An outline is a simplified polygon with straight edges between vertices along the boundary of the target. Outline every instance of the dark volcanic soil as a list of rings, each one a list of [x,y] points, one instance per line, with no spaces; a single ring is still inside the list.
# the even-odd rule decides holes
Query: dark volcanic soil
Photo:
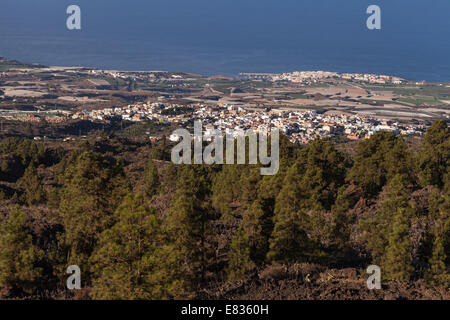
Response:
[[[332,269],[321,272],[316,272],[309,266],[294,266],[292,267],[269,267],[250,280],[237,282],[229,282],[216,288],[209,288],[199,293],[198,298],[202,299],[235,300],[446,300],[450,299],[450,292],[449,288],[428,287],[423,281],[406,283],[398,282],[382,282],[382,290],[368,290],[366,282],[368,278],[364,275],[358,275],[357,269]]]

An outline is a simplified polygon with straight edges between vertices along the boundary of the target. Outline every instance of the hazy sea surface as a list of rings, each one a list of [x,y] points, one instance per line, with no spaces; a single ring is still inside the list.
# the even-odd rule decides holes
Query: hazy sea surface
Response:
[[[299,70],[320,70],[386,74],[395,75],[415,80],[450,81],[450,0],[217,0],[0,0],[0,55],[8,58],[51,65],[82,66],[112,69],[184,71],[209,75],[236,75],[240,72],[289,72]],[[66,8],[72,4],[80,5],[82,12],[82,31],[68,31],[66,27]],[[371,4],[378,4],[382,10],[382,31],[371,31],[366,28],[366,9]]]

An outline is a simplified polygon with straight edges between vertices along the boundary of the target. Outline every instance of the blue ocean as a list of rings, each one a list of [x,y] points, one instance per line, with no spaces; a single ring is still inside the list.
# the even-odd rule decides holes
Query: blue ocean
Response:
[[[288,72],[300,70],[318,70],[386,74],[399,76],[414,80],[450,81],[450,0],[217,0],[0,0],[0,56],[12,59],[49,65],[82,66],[111,69],[183,71],[208,75],[224,75],[235,76],[241,72]],[[68,30],[66,26],[67,15],[66,10],[69,5],[78,5],[81,9],[81,30]],[[369,30],[366,25],[368,6],[374,4],[381,8],[381,30]]]

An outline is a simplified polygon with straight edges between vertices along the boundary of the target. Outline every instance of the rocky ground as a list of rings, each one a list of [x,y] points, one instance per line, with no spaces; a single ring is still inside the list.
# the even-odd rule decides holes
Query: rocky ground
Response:
[[[325,270],[317,266],[307,265],[296,265],[289,267],[270,267],[260,272],[251,279],[238,282],[229,282],[214,288],[209,288],[199,293],[198,298],[202,299],[237,300],[446,300],[450,299],[450,288],[429,287],[422,281],[405,283],[401,282],[382,282],[382,290],[368,290],[367,285],[367,275],[355,269],[351,268],[338,270],[334,269]]]

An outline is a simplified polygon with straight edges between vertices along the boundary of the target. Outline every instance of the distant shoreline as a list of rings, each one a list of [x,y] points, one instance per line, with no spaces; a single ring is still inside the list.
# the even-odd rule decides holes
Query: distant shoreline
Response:
[[[288,71],[272,72],[245,72],[231,73],[229,74],[225,72],[213,74],[210,74],[198,72],[191,72],[179,70],[143,70],[119,68],[106,68],[78,65],[50,65],[33,62],[27,62],[7,57],[0,55],[0,62],[3,58],[4,61],[14,62],[30,66],[31,67],[53,69],[56,71],[61,71],[73,69],[80,69],[97,70],[111,72],[142,73],[159,73],[182,74],[198,76],[205,78],[215,78],[220,77],[238,79],[242,79],[242,75],[249,74],[272,75],[279,75],[300,72],[326,72],[340,74],[359,74],[364,75],[385,76],[407,80],[408,82],[425,83],[450,83],[450,79],[447,81],[440,81],[421,79],[417,79],[401,77],[396,74],[371,73],[348,71],[338,71],[314,69],[310,70],[302,69]]]

